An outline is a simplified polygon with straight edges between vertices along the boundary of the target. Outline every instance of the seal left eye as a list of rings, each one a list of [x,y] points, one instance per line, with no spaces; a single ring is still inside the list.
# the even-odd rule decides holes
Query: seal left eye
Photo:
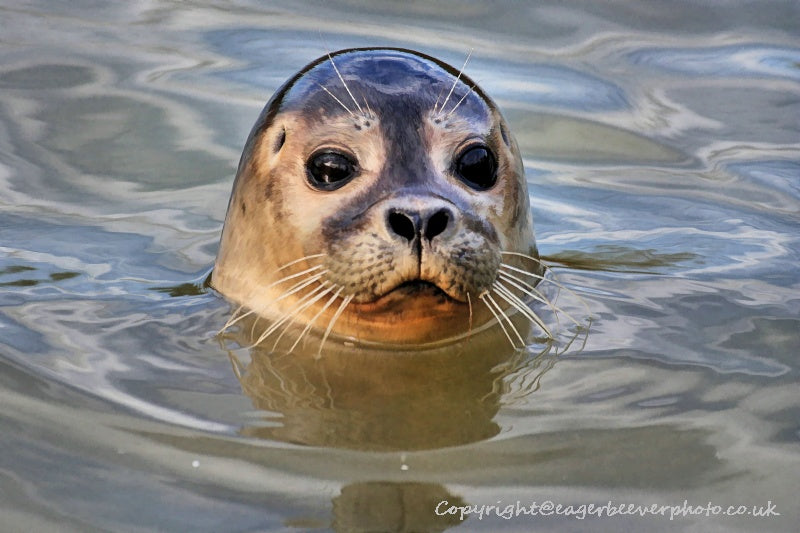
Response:
[[[306,163],[308,181],[314,187],[321,190],[334,190],[339,188],[351,180],[356,174],[358,169],[356,163],[348,156],[339,152],[329,151],[324,151],[312,155]]]

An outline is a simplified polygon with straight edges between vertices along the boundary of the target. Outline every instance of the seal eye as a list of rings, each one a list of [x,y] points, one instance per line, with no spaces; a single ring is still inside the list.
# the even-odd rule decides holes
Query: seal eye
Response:
[[[327,150],[312,155],[306,163],[308,181],[315,188],[328,191],[337,189],[344,185],[354,177],[358,170],[357,164],[348,156],[342,153],[334,151]]]
[[[479,190],[485,190],[490,188],[497,182],[497,166],[495,158],[491,151],[485,146],[480,145],[467,148],[458,158],[455,164],[455,172],[458,178],[474,189]]]

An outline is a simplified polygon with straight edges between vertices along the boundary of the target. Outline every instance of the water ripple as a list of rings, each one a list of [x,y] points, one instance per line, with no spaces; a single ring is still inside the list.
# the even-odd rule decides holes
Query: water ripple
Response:
[[[703,78],[738,77],[748,77],[770,79],[780,79],[800,81],[800,48],[779,47],[760,44],[736,44],[738,45],[698,48],[649,48],[635,51],[627,54],[633,64],[652,66],[668,72],[676,72]]]

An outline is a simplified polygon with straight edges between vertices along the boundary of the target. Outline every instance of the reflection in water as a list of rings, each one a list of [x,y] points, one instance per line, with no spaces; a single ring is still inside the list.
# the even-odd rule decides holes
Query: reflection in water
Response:
[[[58,64],[43,64],[10,70],[0,74],[0,87],[8,89],[36,90],[47,89],[64,89],[81,85],[92,81],[93,77],[90,69],[82,66]]]
[[[697,76],[733,77],[737,78],[748,77],[800,80],[800,48],[779,47],[749,44],[736,44],[722,47],[674,48],[646,48],[630,53],[629,57],[633,63],[639,63],[670,71],[681,72]]]
[[[13,274],[28,273],[36,270],[36,268],[24,265],[12,265],[0,270],[0,286],[9,286],[26,287],[39,285],[41,283],[50,283],[70,279],[79,276],[79,272],[51,272],[46,279],[33,278],[28,275],[20,276],[13,276],[17,278],[7,282],[6,278],[12,277]]]
[[[507,390],[506,379],[511,375],[525,374],[528,389],[536,389],[543,373],[551,368],[561,350],[553,342],[526,350],[516,350],[511,347],[498,327],[475,334],[463,342],[442,348],[419,351],[386,351],[329,343],[321,357],[317,357],[318,335],[304,337],[305,343],[291,353],[251,347],[250,364],[243,364],[233,351],[229,352],[234,369],[244,391],[256,407],[268,413],[264,424],[246,427],[242,431],[245,435],[306,445],[365,450],[421,450],[461,445],[488,439],[500,432],[493,419]],[[226,336],[241,346],[252,346],[257,339],[256,320],[251,319]],[[525,322],[517,319],[520,329]],[[291,345],[290,338],[281,344]]]
[[[511,109],[507,114],[514,127],[522,152],[536,154],[537,159],[553,159],[567,160],[574,163],[614,164],[622,159],[628,163],[674,165],[686,164],[690,159],[687,155],[664,144],[660,144],[645,136],[635,134],[630,131],[589,120],[548,114],[521,109]]]
[[[464,500],[449,493],[444,487],[435,484],[413,483],[366,482],[347,485],[342,488],[340,493],[333,501],[333,527],[336,531],[347,532],[368,532],[372,531],[403,532],[439,532],[460,524],[458,516],[442,514],[438,515],[433,511],[440,502],[447,501],[450,505],[461,506],[465,505]]]
[[[494,419],[503,401],[510,402],[510,383],[515,382],[517,393],[536,391],[542,377],[578,336],[577,331],[561,351],[552,340],[537,349],[514,350],[497,327],[479,332],[455,345],[421,351],[393,351],[355,347],[330,341],[321,355],[317,351],[321,334],[304,336],[300,348],[290,352],[251,347],[249,364],[242,363],[233,350],[228,350],[231,362],[244,392],[264,415],[263,421],[242,427],[241,435],[314,447],[382,452],[402,451],[401,460],[409,452],[452,448],[491,439],[501,431]],[[440,484],[432,483],[370,480],[345,484],[333,501],[332,527],[337,531],[442,531],[461,523],[457,516],[432,513],[443,500],[457,506],[467,503]],[[241,346],[254,345],[265,325],[247,316],[225,339]],[[290,333],[279,347],[293,345],[294,338]],[[519,329],[529,321],[515,317]],[[402,463],[401,471],[410,468]]]
[[[546,262],[553,263],[573,269],[615,272],[646,273],[658,273],[661,267],[673,267],[681,263],[697,260],[699,256],[690,252],[668,253],[660,253],[656,250],[637,250],[629,247],[618,245],[597,245],[594,250],[587,252],[576,250],[563,250],[555,254],[541,258]]]

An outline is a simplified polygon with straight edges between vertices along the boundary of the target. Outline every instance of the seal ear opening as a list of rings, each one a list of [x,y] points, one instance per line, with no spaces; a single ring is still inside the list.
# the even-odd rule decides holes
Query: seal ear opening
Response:
[[[285,143],[286,136],[286,132],[285,128],[281,128],[281,132],[277,137],[275,143],[273,147],[274,153],[277,154]]]
[[[507,147],[511,148],[511,144],[508,133],[506,129],[505,125],[502,121],[500,124],[500,130],[501,136],[503,140]]]

